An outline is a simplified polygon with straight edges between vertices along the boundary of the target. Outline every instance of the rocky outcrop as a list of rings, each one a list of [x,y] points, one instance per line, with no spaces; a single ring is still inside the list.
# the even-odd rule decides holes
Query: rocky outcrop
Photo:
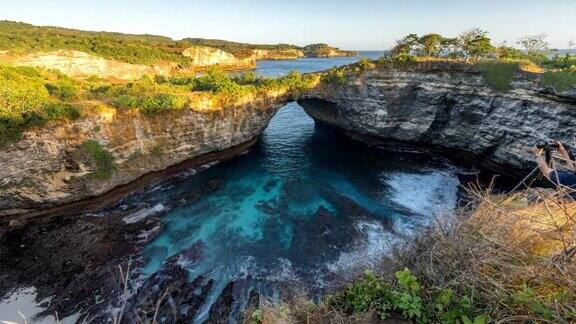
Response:
[[[390,67],[367,71],[349,79],[344,85],[328,84],[319,87],[299,102],[310,116],[317,121],[338,127],[352,136],[365,141],[394,146],[405,144],[439,150],[454,157],[472,161],[497,172],[512,175],[520,175],[534,167],[533,157],[526,150],[541,142],[556,139],[571,143],[576,131],[576,102],[567,94],[556,94],[548,89],[544,89],[535,82],[519,75],[513,80],[511,90],[503,92],[496,91],[485,85],[481,74],[468,68],[440,70],[416,64],[412,67]]]
[[[204,46],[192,46],[185,49],[182,53],[183,56],[191,58],[193,66],[200,69],[215,66],[228,70],[233,69],[231,70],[251,69],[256,67],[255,58],[250,57],[241,59],[237,58],[232,54],[222,50],[215,48]]]
[[[260,49],[251,49],[250,52],[250,58],[257,60],[289,60],[301,58],[305,56],[304,51],[297,49],[274,49],[270,50]]]
[[[79,78],[85,78],[91,76],[95,76],[107,79],[109,78],[123,80],[129,80],[136,79],[145,75],[170,75],[177,67],[177,63],[167,63],[151,65],[147,65],[133,64],[106,59],[83,52],[70,50],[59,50],[46,53],[41,52],[20,57],[0,57],[0,59],[6,60],[16,65],[39,67],[47,69],[56,69],[69,76]]]
[[[19,141],[0,148],[0,211],[7,212],[16,209],[44,208],[55,205],[100,195],[116,187],[127,184],[144,175],[213,152],[223,151],[253,141],[265,128],[278,109],[293,97],[285,91],[256,95],[239,102],[216,107],[193,107],[150,115],[142,114],[138,110],[126,111],[111,109],[102,109],[77,121],[65,123],[57,123],[25,132]],[[234,151],[230,154],[239,154]]]
[[[359,53],[355,51],[342,50],[338,48],[330,46],[326,44],[318,43],[320,44],[313,44],[307,45],[303,47],[304,55],[307,57],[325,58],[330,57],[343,57],[358,56]]]

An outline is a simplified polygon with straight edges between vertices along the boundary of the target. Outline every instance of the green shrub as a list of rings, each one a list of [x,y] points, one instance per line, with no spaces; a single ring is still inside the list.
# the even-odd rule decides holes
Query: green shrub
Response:
[[[321,80],[322,83],[331,84],[342,85],[346,83],[347,77],[346,70],[342,68],[332,68],[327,72],[322,75]]]
[[[544,73],[541,79],[540,83],[541,85],[554,88],[556,91],[560,92],[568,90],[572,88],[576,87],[576,67],[575,68],[557,71],[548,71]]]
[[[404,53],[402,53],[392,57],[392,61],[399,63],[407,63],[414,62],[417,60],[416,56]]]
[[[160,158],[163,154],[164,153],[162,147],[158,146],[154,146],[151,151],[151,155],[157,158]]]
[[[95,166],[95,170],[90,174],[91,177],[102,180],[110,178],[115,168],[113,155],[108,151],[100,144],[94,140],[87,140],[82,143],[80,147],[80,151],[84,157],[88,157]]]
[[[60,76],[58,74],[28,67],[18,67],[0,63],[0,145],[12,141],[17,140],[24,129],[28,127],[39,126],[54,120],[73,119],[78,118],[80,114],[79,110],[70,104],[66,104],[52,97],[46,86],[46,76],[57,80]]]
[[[410,320],[422,323],[438,322],[449,323],[475,323],[480,324],[487,323],[488,319],[485,315],[477,315],[472,303],[472,298],[466,295],[458,298],[451,289],[445,289],[433,296],[424,296],[422,288],[416,277],[407,269],[395,272],[396,281],[394,287],[385,283],[371,272],[366,272],[364,276],[343,290],[328,297],[326,303],[328,308],[335,309],[350,314],[364,314],[375,313],[383,319],[391,317],[398,317],[405,320]]]
[[[241,74],[237,76],[233,77],[233,81],[241,85],[253,85],[257,83],[258,79],[258,78],[255,73],[256,72],[250,71]]]
[[[494,89],[500,91],[506,91],[510,89],[512,81],[515,75],[520,69],[519,63],[512,61],[483,61],[476,64],[483,73],[483,79],[485,84]]]
[[[70,100],[76,97],[79,91],[78,87],[72,79],[68,78],[63,78],[58,80],[54,83],[48,83],[45,85],[50,94],[56,96],[62,100]]]
[[[116,97],[112,98],[111,102],[113,106],[117,107],[118,108],[137,108],[139,105],[139,99],[135,96],[123,94],[121,94]]]
[[[365,70],[369,69],[372,65],[372,61],[370,59],[366,58],[361,58],[356,64],[362,71]]]
[[[238,97],[243,94],[251,90],[250,86],[243,86],[233,81],[228,74],[220,70],[212,69],[205,75],[200,77],[195,80],[194,90],[199,91],[210,91],[214,93],[222,94],[231,97]]]

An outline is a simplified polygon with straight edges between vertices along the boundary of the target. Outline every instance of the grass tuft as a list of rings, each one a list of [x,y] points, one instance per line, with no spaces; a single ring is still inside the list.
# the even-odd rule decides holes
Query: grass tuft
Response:
[[[95,168],[90,175],[92,178],[102,180],[109,179],[111,176],[113,171],[115,170],[114,159],[113,155],[100,144],[94,140],[86,140],[81,144],[80,149],[84,156],[88,157],[95,166]]]
[[[576,87],[576,68],[563,70],[555,71],[548,71],[544,73],[541,79],[540,84],[544,86],[553,87],[556,91],[561,92],[566,91],[572,88]]]
[[[520,69],[520,65],[518,62],[510,61],[483,61],[476,64],[480,70],[484,73],[483,79],[486,85],[498,91],[506,91],[511,89],[511,84],[513,79],[515,75]]]

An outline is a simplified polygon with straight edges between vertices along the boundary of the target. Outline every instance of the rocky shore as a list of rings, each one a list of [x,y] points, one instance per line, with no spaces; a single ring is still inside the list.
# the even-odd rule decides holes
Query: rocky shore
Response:
[[[365,142],[391,147],[406,146],[438,151],[454,158],[471,161],[497,173],[522,176],[535,167],[532,155],[526,149],[544,141],[560,140],[570,144],[576,128],[576,96],[569,92],[558,94],[537,84],[536,77],[524,74],[515,76],[510,91],[497,91],[484,84],[482,74],[466,65],[444,70],[438,68],[439,64],[414,63],[411,67],[384,67],[365,71],[346,80],[345,84],[322,84],[298,101],[308,114],[318,122],[327,124],[341,129],[351,136]]]

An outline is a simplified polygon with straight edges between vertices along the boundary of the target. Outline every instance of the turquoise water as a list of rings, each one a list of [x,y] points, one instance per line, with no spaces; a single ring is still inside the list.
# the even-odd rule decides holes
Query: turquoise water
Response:
[[[228,282],[241,279],[248,283],[237,295],[245,303],[251,289],[257,289],[264,297],[281,298],[289,289],[297,287],[315,297],[367,268],[374,267],[390,250],[391,246],[416,233],[434,218],[448,214],[455,205],[458,185],[457,170],[448,161],[429,155],[388,152],[352,142],[333,130],[317,126],[295,102],[282,108],[250,152],[232,160],[185,173],[178,178],[158,185],[126,200],[125,204],[137,203],[151,213],[164,212],[162,232],[145,247],[145,275],[159,271],[167,258],[180,255],[179,262],[189,269],[191,279],[199,275],[215,279],[216,283],[198,321],[205,319],[210,306]],[[358,58],[260,62],[257,71],[260,75],[276,75],[297,68],[303,71],[319,70]]]

